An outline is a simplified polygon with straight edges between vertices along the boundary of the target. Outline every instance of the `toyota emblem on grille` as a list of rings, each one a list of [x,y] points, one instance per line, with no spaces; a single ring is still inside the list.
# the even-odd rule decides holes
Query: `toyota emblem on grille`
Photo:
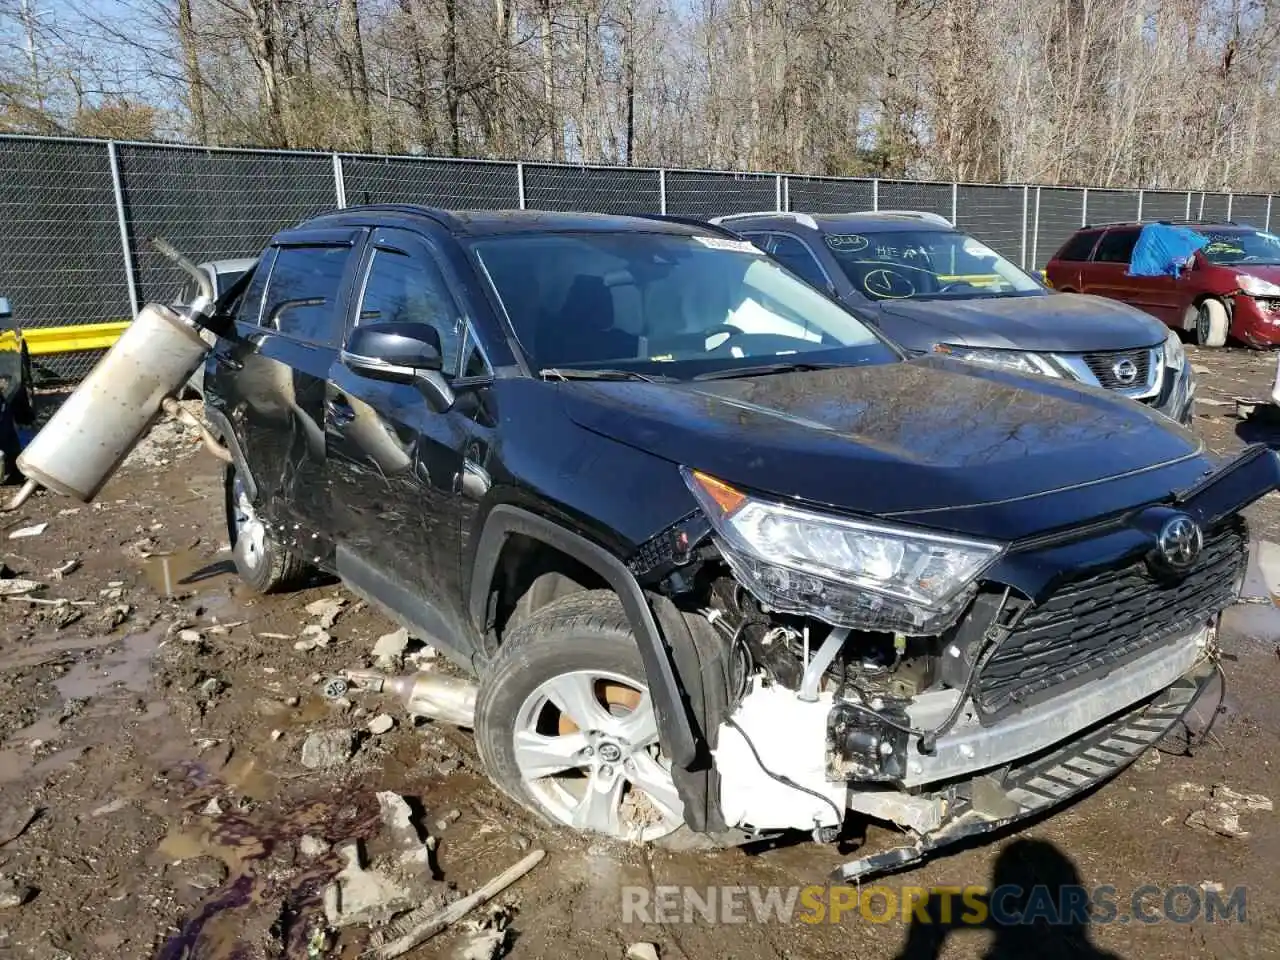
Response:
[[[1194,564],[1203,547],[1203,534],[1198,524],[1189,516],[1179,514],[1168,519],[1162,526],[1157,536],[1157,548],[1161,561],[1170,568],[1177,571],[1185,571]]]
[[[1138,367],[1130,358],[1122,358],[1115,363],[1112,368],[1112,372],[1118,382],[1124,385],[1130,385],[1134,383],[1138,375]]]

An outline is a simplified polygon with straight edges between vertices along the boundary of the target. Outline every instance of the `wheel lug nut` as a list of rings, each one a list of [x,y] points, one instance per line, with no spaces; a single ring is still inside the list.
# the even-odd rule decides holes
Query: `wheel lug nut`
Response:
[[[604,765],[600,767],[599,771],[601,775],[606,778],[613,776],[613,770],[611,766],[607,765]]]
[[[582,751],[584,756],[590,757],[594,755],[594,750],[591,746],[587,746]]]

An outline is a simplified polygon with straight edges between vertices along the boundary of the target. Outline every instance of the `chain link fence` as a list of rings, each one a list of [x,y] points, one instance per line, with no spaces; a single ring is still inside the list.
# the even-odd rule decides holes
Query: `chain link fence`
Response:
[[[16,322],[25,327],[75,326],[128,319],[147,300],[172,298],[181,283],[179,272],[150,248],[149,238],[163,235],[195,261],[256,255],[274,231],[324,210],[365,203],[409,203],[448,208],[577,210],[632,215],[668,214],[702,219],[735,212],[784,210],[814,213],[874,210],[916,210],[941,214],[1027,270],[1039,270],[1070,235],[1084,223],[1168,219],[1236,220],[1270,230],[1273,203],[1271,195],[981,184],[613,167],[199,147],[0,135],[0,295],[10,298]],[[35,357],[38,378],[74,382],[90,370],[99,354],[83,351]]]

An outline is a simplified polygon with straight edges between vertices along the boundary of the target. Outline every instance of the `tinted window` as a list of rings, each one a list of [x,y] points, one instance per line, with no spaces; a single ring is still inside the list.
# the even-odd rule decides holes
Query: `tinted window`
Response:
[[[827,286],[827,278],[813,255],[803,243],[791,236],[775,235],[771,250],[773,257],[798,276],[813,285],[824,290]]]
[[[1087,261],[1098,238],[1098,233],[1094,231],[1078,233],[1071,238],[1067,242],[1056,255],[1056,259],[1066,261]]]
[[[1094,259],[1099,262],[1118,263],[1128,264],[1139,234],[1138,229],[1120,229],[1108,231],[1103,237],[1099,244]]]
[[[215,278],[215,290],[216,296],[220,297],[228,291],[244,275],[246,271],[225,271],[227,272],[218,273]]]
[[[436,265],[428,260],[379,247],[374,253],[364,287],[357,322],[362,323],[381,321],[410,321],[433,326],[439,334],[443,353],[445,371],[455,371],[460,345],[460,327],[458,311]]]
[[[278,249],[269,280],[262,320],[264,326],[273,327],[282,333],[317,343],[337,344],[341,325],[341,315],[336,302],[340,291],[342,275],[351,248],[344,246],[316,246],[312,247],[282,247]]]
[[[475,247],[520,343],[536,369],[566,366],[621,367],[678,377],[780,356],[793,363],[796,354],[823,353],[831,363],[885,361],[893,356],[860,321],[787,272],[750,243],[726,238],[653,233],[519,235],[478,241]]]
[[[276,253],[275,249],[269,249],[263,256],[261,261],[254,273],[235,313],[237,321],[245,323],[256,324],[260,323],[262,301],[267,281],[271,273]]]

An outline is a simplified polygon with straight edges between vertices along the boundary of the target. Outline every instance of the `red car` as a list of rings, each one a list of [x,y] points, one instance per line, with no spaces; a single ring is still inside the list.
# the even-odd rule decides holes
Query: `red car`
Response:
[[[1119,300],[1149,312],[1173,329],[1194,331],[1197,344],[1221,347],[1229,336],[1258,349],[1280,346],[1280,236],[1246,225],[1227,222],[1184,224],[1209,239],[1180,276],[1129,276],[1127,267],[1143,223],[1122,223],[1085,227],[1076,232],[1046,265],[1047,282],[1058,291],[1093,294]]]

